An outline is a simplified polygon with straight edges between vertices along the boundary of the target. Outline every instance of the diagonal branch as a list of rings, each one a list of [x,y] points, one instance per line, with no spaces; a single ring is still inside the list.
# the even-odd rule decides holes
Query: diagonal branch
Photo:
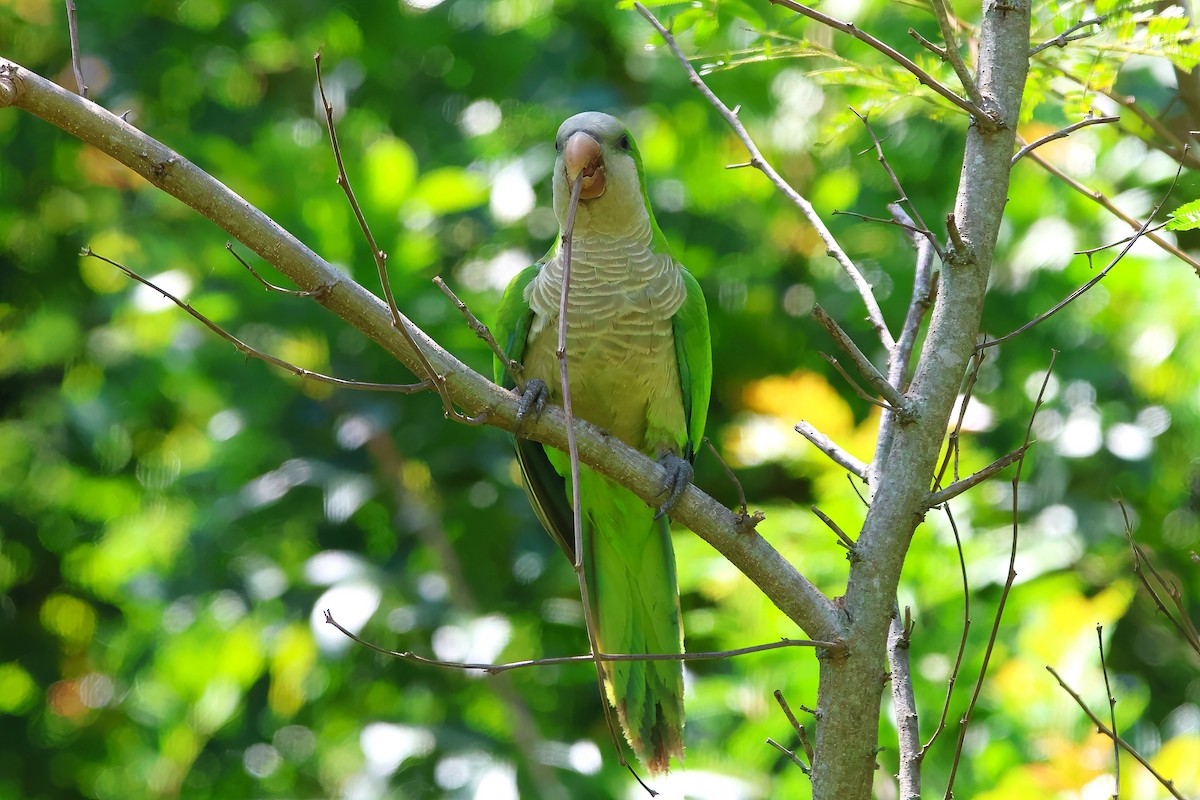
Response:
[[[971,475],[929,495],[926,505],[931,508],[938,506],[948,501],[988,479],[1023,457],[1033,442],[1026,441],[1026,443]]]
[[[795,425],[795,430],[824,453],[832,460],[854,475],[864,480],[867,472],[867,465],[841,448],[828,437],[815,429],[812,425],[802,420]]]
[[[1081,194],[1090,198],[1127,224],[1136,232],[1142,231],[1142,223],[1122,210],[1100,191],[1091,189],[1068,175],[1036,153],[1030,151],[1028,158]],[[1145,231],[1144,236],[1164,250],[1190,266],[1200,275],[1200,261],[1155,233]]]
[[[913,416],[910,405],[902,393],[883,376],[833,318],[828,315],[818,303],[813,310],[812,315],[851,359],[860,373],[874,389],[882,395],[902,422],[912,422]]]
[[[209,219],[308,292],[327,287],[313,298],[347,323],[364,333],[414,371],[420,368],[417,353],[392,325],[389,312],[378,298],[317,255],[262,212],[176,152],[101,107],[0,56],[0,108],[12,106],[39,117],[101,150]],[[689,486],[672,509],[672,517],[708,541],[762,590],[781,611],[814,638],[833,642],[842,638],[843,624],[831,601],[759,535],[739,528],[734,513],[694,486]],[[471,415],[487,414],[486,423],[510,432],[516,429],[517,397],[466,366],[411,323],[407,323],[436,373],[446,376],[446,389],[453,401]],[[590,424],[580,423],[576,430],[581,461],[617,483],[627,487],[649,505],[659,497],[666,471],[657,463]],[[566,448],[565,422],[561,409],[548,407],[538,420],[524,424],[522,435],[562,451]]]
[[[793,0],[770,0],[771,4],[780,5],[841,32],[852,36],[867,44],[890,59],[913,75],[918,81],[970,115],[984,132],[992,132],[1002,126],[999,117],[986,111],[978,105],[954,92],[920,68],[916,63],[890,46],[862,30],[852,23],[839,20]]]
[[[1145,758],[1132,746],[1107,726],[1103,722],[1086,704],[1079,694],[1070,687],[1052,667],[1046,666],[1047,671],[1056,679],[1059,684],[1076,702],[1097,728],[1097,732],[1106,735],[1135,759],[1177,800],[1187,800],[1176,788],[1172,780],[1167,779],[1157,772]]]
[[[95,258],[115,267],[133,280],[157,292],[231,344],[246,356],[260,360],[285,370],[301,378],[313,381],[356,390],[412,394],[430,389],[428,381],[412,384],[391,384],[364,382],[339,378],[307,370],[259,350],[243,342],[185,301],[122,264],[92,251],[90,247],[85,247],[79,255]]]
[[[750,156],[750,161],[745,164],[759,170],[796,206],[813,227],[825,245],[827,255],[835,259],[856,288],[867,309],[869,319],[885,348],[890,351],[895,344],[869,282],[850,259],[816,212],[812,204],[783,179],[763,156],[737,115],[737,109],[729,109],[708,87],[692,66],[672,35],[644,5],[635,2],[635,7],[663,38],[688,76],[690,82],[720,114],[742,142]]]
[[[1051,141],[1065,138],[1075,131],[1088,126],[1099,124],[1107,124],[1119,122],[1120,116],[1110,116],[1096,117],[1092,116],[1079,121],[1038,139],[1022,147],[1013,157],[1011,162],[1014,166],[1019,160],[1037,148]]]
[[[540,658],[501,663],[463,662],[433,659],[410,652],[388,650],[363,639],[336,621],[327,608],[324,612],[325,621],[356,643],[381,654],[407,661],[433,666],[461,670],[476,670],[495,675],[513,670],[533,667],[592,663],[597,660],[605,662],[694,661],[723,659],[789,647],[807,647],[836,650],[841,646],[835,643],[810,640],[788,639],[721,651],[701,651],[685,653],[649,654],[612,654],[606,653]]]

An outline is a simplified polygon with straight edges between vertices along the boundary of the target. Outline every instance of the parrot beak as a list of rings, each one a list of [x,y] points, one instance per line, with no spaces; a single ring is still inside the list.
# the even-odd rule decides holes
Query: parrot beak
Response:
[[[581,131],[573,134],[568,141],[563,152],[563,159],[568,185],[573,186],[575,180],[582,172],[583,176],[580,197],[585,200],[598,198],[604,193],[606,177],[602,151],[598,142],[588,133]]]

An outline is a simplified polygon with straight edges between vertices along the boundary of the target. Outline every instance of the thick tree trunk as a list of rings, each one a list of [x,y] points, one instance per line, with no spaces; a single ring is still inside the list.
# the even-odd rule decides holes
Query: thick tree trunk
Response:
[[[974,349],[994,248],[1005,204],[1016,127],[1028,65],[1030,6],[1028,0],[995,0],[985,2],[976,79],[987,109],[1002,124],[990,133],[973,124],[968,129],[954,217],[962,241],[956,243],[953,236],[930,326],[908,396],[917,419],[907,424],[897,421],[890,447],[876,465],[877,485],[858,541],[845,596],[838,603],[848,649],[844,654],[829,652],[822,655],[813,786],[815,800],[866,800],[870,797],[878,742],[878,724],[882,688],[887,677],[886,642],[901,570],[914,531],[926,512],[926,500],[957,392]]]

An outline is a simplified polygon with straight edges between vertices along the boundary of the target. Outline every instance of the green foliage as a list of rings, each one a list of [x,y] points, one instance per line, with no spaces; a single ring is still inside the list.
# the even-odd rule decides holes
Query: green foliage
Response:
[[[0,115],[0,644],[0,798],[531,797],[626,797],[638,793],[611,755],[592,672],[586,665],[517,671],[500,680],[395,661],[353,645],[322,622],[322,609],[381,647],[481,661],[572,654],[585,648],[574,574],[531,514],[504,435],[443,422],[437,399],[334,391],[247,361],[188,317],[78,250],[85,245],[159,280],[250,343],[312,369],[365,380],[412,380],[394,362],[310,301],[265,292],[224,250],[225,234],[90,148],[20,111]],[[724,167],[745,160],[739,145],[633,13],[612,3],[449,0],[443,3],[194,2],[80,3],[80,26],[93,97],[210,171],[361,282],[376,287],[375,267],[337,185],[309,60],[320,45],[348,171],[388,260],[401,309],[474,368],[486,370],[490,355],[429,280],[440,273],[486,322],[506,281],[554,240],[548,174],[556,125],[586,107],[621,113],[640,140],[659,223],[710,299],[716,373],[708,433],[736,469],[767,539],[827,593],[841,593],[845,553],[806,508],[814,502],[852,533],[864,510],[844,476],[791,430],[801,417],[867,459],[877,419],[818,355],[831,344],[807,314],[818,299],[881,364],[858,299],[809,227],[757,172]],[[1105,706],[1093,625],[1102,621],[1120,728],[1191,793],[1200,792],[1197,665],[1134,582],[1115,495],[1134,512],[1135,535],[1196,610],[1200,579],[1188,553],[1200,549],[1200,340],[1197,278],[1189,268],[1142,240],[1088,295],[987,357],[955,470],[965,475],[1020,444],[1052,348],[1061,351],[1020,485],[1018,576],[955,788],[959,797],[1075,797],[1109,769],[1110,751],[1042,669],[1052,663],[1100,712]],[[951,211],[965,125],[953,109],[860,42],[827,32],[765,2],[661,6],[775,165],[818,209],[871,281],[894,329],[910,299],[912,252],[901,230],[831,214],[835,209],[882,217],[897,194],[849,105],[870,115],[891,165],[927,221]],[[770,694],[780,688],[794,707],[815,704],[817,664],[811,653],[786,650],[688,666],[687,766],[655,788],[700,797],[806,797],[808,780],[762,740],[794,741]],[[1110,15],[1094,35],[1036,55],[1019,133],[1030,141],[1109,103],[1104,90],[1137,96],[1155,116],[1178,105],[1158,66],[1195,64],[1195,41],[1169,14],[1072,2],[1036,4],[1039,42],[1096,13]],[[1095,274],[1082,251],[1130,235],[1098,206],[1025,159],[1015,168],[984,320],[990,338],[1015,330]],[[1005,475],[953,503],[971,586],[971,631],[944,732],[926,758],[926,793],[940,795],[1007,566],[1013,496]],[[913,542],[900,599],[918,618],[911,654],[924,735],[938,720],[964,619],[954,534],[944,517],[931,512]],[[682,530],[675,537],[689,650],[738,647],[801,633],[707,544]],[[1137,217],[1164,195],[1176,164],[1116,126],[1091,126],[1038,152]],[[5,57],[72,85],[62,6],[46,0],[0,5]],[[954,73],[902,34],[909,26],[938,43],[936,19],[913,4],[863,3],[855,20],[955,88]],[[701,453],[697,483],[731,505],[735,496],[718,464]],[[880,781],[896,770],[893,723],[884,713]],[[1154,797],[1133,764],[1124,763],[1122,796]],[[1176,210],[1180,246],[1191,250],[1192,203]],[[1184,174],[1178,196],[1198,195],[1195,176]],[[1121,124],[1161,145],[1128,114]]]
[[[1167,225],[1167,230],[1180,231],[1188,231],[1200,228],[1200,200],[1193,200],[1178,207],[1170,213],[1171,218]]]

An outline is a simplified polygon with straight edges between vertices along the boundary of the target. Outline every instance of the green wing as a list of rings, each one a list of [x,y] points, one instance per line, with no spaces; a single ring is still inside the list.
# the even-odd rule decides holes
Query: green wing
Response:
[[[532,321],[532,310],[524,297],[525,289],[542,268],[540,262],[523,270],[509,283],[501,299],[497,315],[492,326],[492,333],[501,350],[511,359],[520,363],[524,356],[525,347]],[[494,355],[493,360],[493,376],[496,383],[507,388],[512,388],[514,383],[502,361]]]
[[[538,520],[574,564],[573,517],[565,489],[565,480],[553,467],[542,444],[514,437],[514,446],[528,496]],[[532,311],[524,297],[526,287],[536,276],[543,265],[539,262],[518,274],[510,283],[503,294],[496,319],[492,327],[492,333],[501,349],[510,359],[522,362],[532,321]],[[498,357],[493,357],[493,374],[496,384],[512,389],[514,383],[505,366]]]
[[[703,439],[712,381],[712,360],[710,330],[706,303],[698,282],[687,270],[680,267],[687,293],[685,302],[672,319],[674,339],[683,397],[687,434],[685,456],[689,461],[694,459]]]

